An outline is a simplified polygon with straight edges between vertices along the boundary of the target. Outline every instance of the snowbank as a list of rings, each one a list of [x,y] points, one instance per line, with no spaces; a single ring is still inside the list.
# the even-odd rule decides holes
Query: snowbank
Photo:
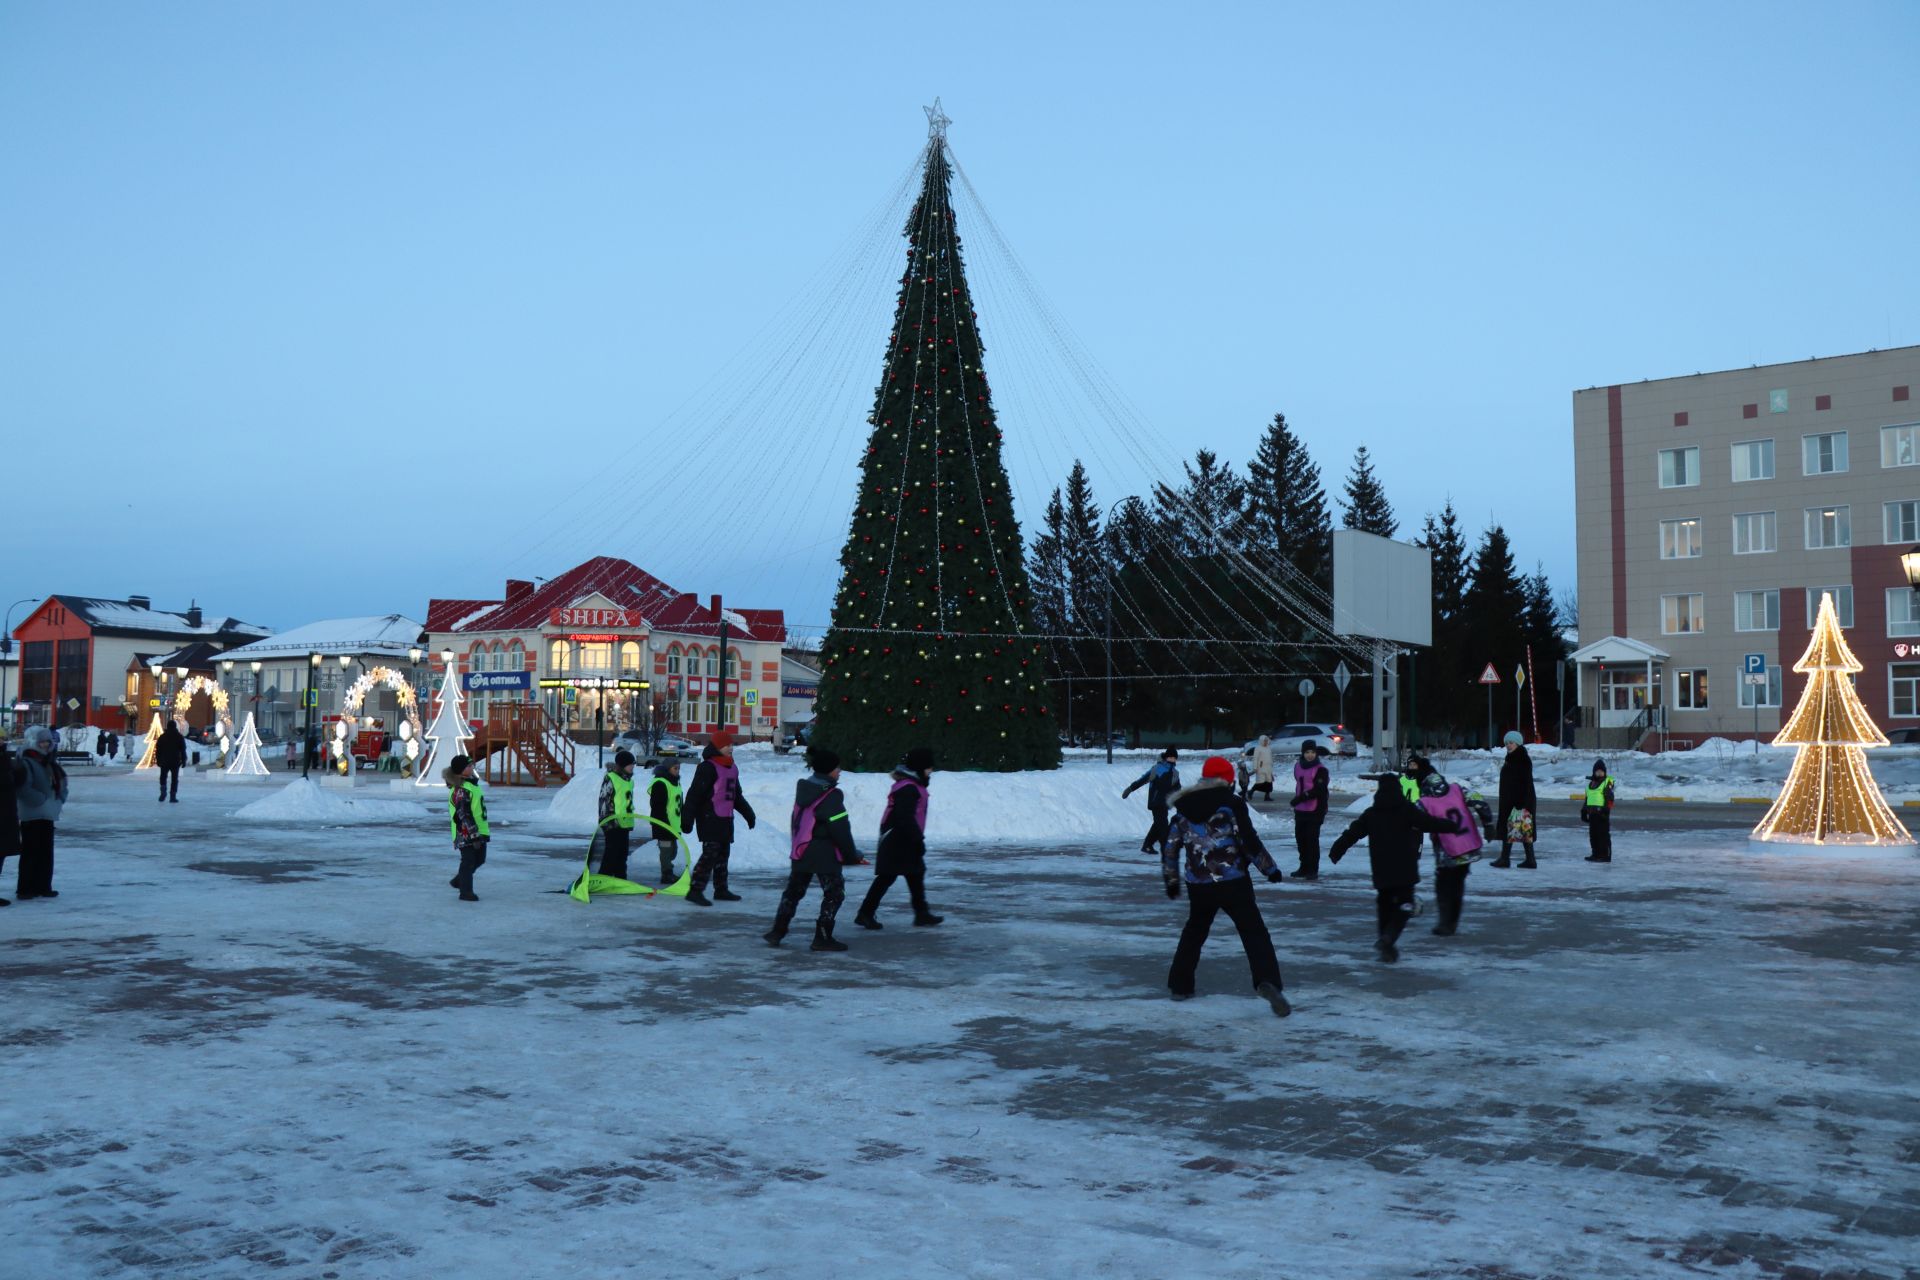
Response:
[[[1152,758],[1122,762],[1071,761],[1058,770],[1009,773],[936,772],[930,789],[929,841],[1017,846],[1083,841],[1138,842],[1149,824],[1143,790],[1122,801],[1119,793],[1145,770]],[[776,866],[788,861],[788,825],[795,783],[803,772],[798,756],[736,752],[745,796],[756,812],[758,827],[750,832],[741,821],[732,859],[742,865]],[[845,773],[842,777],[856,842],[870,856],[891,778],[886,775]],[[548,826],[588,833],[596,823],[600,772],[589,767],[554,795],[543,821]],[[1255,824],[1275,849],[1291,841],[1291,823],[1284,805],[1255,806]],[[1182,760],[1183,782],[1197,779],[1200,759]],[[695,761],[683,764],[682,786],[690,785]],[[645,775],[637,775],[638,786],[645,787]]]
[[[232,816],[243,821],[300,823],[316,825],[339,825],[369,823],[418,823],[422,807],[418,802],[370,795],[352,795],[322,787],[310,779],[298,778],[272,793],[236,809]]]

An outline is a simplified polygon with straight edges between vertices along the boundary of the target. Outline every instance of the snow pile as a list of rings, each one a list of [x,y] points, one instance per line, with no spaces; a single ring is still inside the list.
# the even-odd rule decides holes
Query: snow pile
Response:
[[[1011,773],[935,772],[931,788],[928,838],[931,843],[1030,846],[1058,842],[1137,843],[1149,825],[1143,789],[1124,801],[1119,793],[1151,764],[1151,759],[1114,762],[1072,761],[1058,770]],[[798,756],[736,752],[743,790],[759,821],[754,831],[738,820],[734,864],[773,867],[789,860],[788,829],[795,783],[804,773]],[[857,846],[871,856],[891,779],[888,775],[843,773],[841,780]],[[544,819],[547,826],[588,833],[595,826],[601,772],[588,767],[553,796]],[[1270,846],[1277,849],[1291,841],[1291,821],[1284,803],[1255,807],[1255,822]],[[1182,780],[1189,783],[1197,779],[1200,759],[1182,759]],[[697,761],[685,761],[682,769],[681,786],[690,787]],[[644,792],[648,778],[636,773],[637,788]],[[687,842],[697,850],[698,840],[690,834]],[[635,798],[644,814],[644,795]]]
[[[420,821],[420,807],[416,802],[347,794],[322,787],[311,779],[298,778],[272,793],[236,809],[232,816],[243,821],[319,825],[338,825],[372,823],[411,823]]]

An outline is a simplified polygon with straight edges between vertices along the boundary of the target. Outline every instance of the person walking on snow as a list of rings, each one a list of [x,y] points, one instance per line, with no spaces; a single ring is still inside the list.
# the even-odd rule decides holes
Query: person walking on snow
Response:
[[[1262,792],[1270,803],[1272,797],[1275,775],[1275,761],[1269,735],[1261,735],[1252,755],[1252,791]]]
[[[733,735],[724,730],[712,734],[686,796],[686,807],[694,822],[702,854],[693,869],[686,901],[702,906],[712,906],[704,891],[711,877],[715,899],[727,902],[741,899],[728,888],[728,859],[735,836],[734,814],[744,817],[750,830],[755,826],[756,816],[742,793],[732,753]]]
[[[1585,860],[1592,862],[1611,862],[1610,818],[1615,799],[1615,782],[1609,773],[1604,759],[1596,759],[1589,777],[1580,819],[1588,825],[1590,853]]]
[[[18,901],[59,897],[53,886],[55,828],[69,793],[66,771],[57,763],[55,737],[51,729],[36,725],[26,734],[26,749],[12,770],[19,831],[19,854],[15,893]]]
[[[1465,883],[1473,862],[1480,858],[1485,843],[1463,790],[1443,777],[1424,756],[1410,753],[1408,772],[1416,781],[1420,795],[1419,806],[1433,816],[1451,819],[1459,830],[1453,833],[1435,833],[1430,837],[1435,857],[1434,893],[1438,919],[1431,932],[1439,937],[1455,935],[1463,909]]]
[[[1497,814],[1501,847],[1500,857],[1489,865],[1498,868],[1511,868],[1510,851],[1516,839],[1524,846],[1523,870],[1537,868],[1534,849],[1537,800],[1531,761],[1521,734],[1510,730],[1504,735],[1503,744],[1506,754],[1499,774]]]
[[[1414,890],[1419,880],[1420,834],[1456,830],[1452,820],[1436,817],[1408,801],[1397,773],[1362,775],[1377,782],[1374,800],[1333,843],[1329,856],[1336,866],[1348,850],[1364,838],[1369,844],[1372,879],[1376,892],[1378,931],[1375,947],[1382,962],[1392,963],[1398,960],[1397,942],[1415,908]]]
[[[648,785],[651,830],[656,841],[660,866],[660,884],[672,884],[674,880],[673,870],[678,838],[686,833],[682,825],[682,789],[680,785],[680,762],[674,758],[659,762]]]
[[[179,777],[187,755],[187,744],[175,721],[169,720],[156,743],[155,758],[159,771],[160,789],[158,798],[160,802],[177,802]]]
[[[928,927],[940,924],[944,918],[930,911],[924,888],[928,792],[934,757],[931,748],[917,747],[907,751],[902,763],[892,773],[893,781],[881,822],[874,879],[855,918],[855,924],[874,931],[883,928],[875,914],[884,896],[897,878],[906,879],[916,926]]]
[[[460,858],[458,871],[449,883],[458,890],[460,901],[479,901],[473,890],[473,873],[485,863],[490,835],[483,792],[476,780],[472,761],[465,755],[455,755],[442,774],[449,789],[448,810],[453,842]]]
[[[604,776],[598,798],[598,829],[604,843],[599,870],[601,874],[624,880],[628,879],[628,859],[636,814],[634,806],[634,784],[635,756],[623,748],[616,753],[613,767]]]
[[[19,815],[16,796],[16,770],[21,768],[4,740],[0,738],[0,876],[3,876],[5,858],[21,854]],[[0,906],[10,905],[8,899],[0,898]]]
[[[1302,744],[1299,757],[1293,766],[1294,793],[1291,799],[1298,862],[1293,874],[1296,879],[1311,881],[1318,879],[1320,855],[1320,831],[1329,806],[1329,770],[1320,762],[1317,744],[1311,738]]]
[[[790,855],[792,866],[771,927],[763,936],[770,946],[779,946],[812,879],[821,881],[822,901],[810,950],[842,953],[849,948],[833,936],[835,917],[845,897],[842,865],[862,862],[852,836],[843,793],[839,790],[840,762],[836,753],[824,747],[810,747],[805,757],[812,775],[798,781],[790,823]]]
[[[1142,853],[1165,854],[1168,831],[1168,805],[1170,797],[1181,787],[1177,766],[1177,751],[1169,745],[1162,753],[1159,761],[1123,790],[1120,798],[1125,799],[1143,785],[1147,787],[1147,803],[1152,821],[1142,845]]]
[[[1292,1011],[1282,992],[1282,978],[1269,932],[1260,912],[1248,870],[1257,865],[1270,882],[1279,883],[1284,877],[1255,831],[1246,801],[1233,792],[1234,768],[1224,757],[1214,756],[1203,763],[1201,780],[1171,797],[1170,837],[1161,865],[1167,898],[1176,900],[1185,882],[1190,909],[1166,981],[1173,1000],[1186,1000],[1194,994],[1197,964],[1217,913],[1224,911],[1235,925],[1248,961],[1254,990],[1282,1018]]]

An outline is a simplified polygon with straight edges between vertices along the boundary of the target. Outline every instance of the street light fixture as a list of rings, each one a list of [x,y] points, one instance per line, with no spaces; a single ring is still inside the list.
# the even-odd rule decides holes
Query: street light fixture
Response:
[[[1899,557],[1909,587],[1920,593],[1920,545],[1916,545]]]
[[[314,677],[322,663],[322,655],[316,651],[309,654],[309,675],[303,699],[305,703],[305,723],[302,742],[302,774],[303,780],[309,776],[314,750],[313,725],[314,693]]]

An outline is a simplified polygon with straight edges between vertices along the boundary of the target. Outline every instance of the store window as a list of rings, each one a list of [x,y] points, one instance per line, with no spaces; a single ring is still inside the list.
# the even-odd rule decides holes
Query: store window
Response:
[[[1684,669],[1675,672],[1675,709],[1688,710],[1708,710],[1708,671],[1704,669]]]
[[[556,674],[569,672],[572,668],[570,643],[564,640],[553,640],[549,647],[549,671]]]
[[[610,671],[612,667],[614,645],[609,641],[580,641],[578,645],[578,651],[576,660],[578,669],[585,671],[603,672]]]
[[[620,667],[623,672],[635,675],[641,674],[641,646],[635,641],[625,641],[620,646]]]
[[[1891,715],[1898,717],[1911,717],[1920,716],[1920,663],[1893,663],[1888,665]]]

